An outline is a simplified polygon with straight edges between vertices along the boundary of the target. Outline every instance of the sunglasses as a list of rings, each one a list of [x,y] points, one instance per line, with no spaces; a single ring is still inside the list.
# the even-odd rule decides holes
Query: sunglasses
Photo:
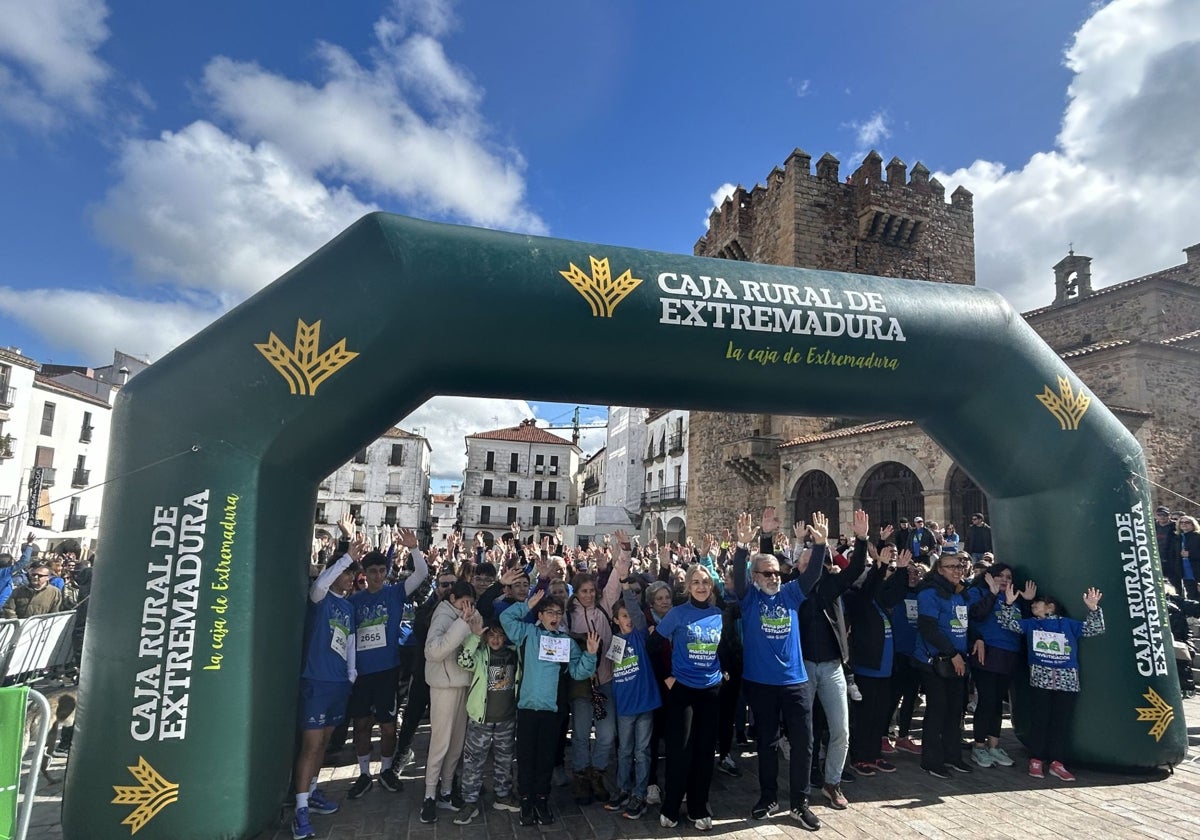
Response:
[[[48,574],[36,574],[29,576],[33,579],[49,579],[51,576]]]
[[[762,571],[760,570],[755,573],[762,576],[770,578],[777,578],[781,577],[781,572],[772,570],[770,571]]]

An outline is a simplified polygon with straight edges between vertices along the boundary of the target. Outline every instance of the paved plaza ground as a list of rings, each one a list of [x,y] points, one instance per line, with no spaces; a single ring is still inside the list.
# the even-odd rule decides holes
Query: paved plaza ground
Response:
[[[1200,837],[1200,724],[1200,698],[1184,702],[1189,728],[1189,757],[1170,775],[1165,771],[1143,777],[1077,769],[1078,782],[1038,781],[1025,775],[1025,752],[1007,730],[1004,745],[1018,762],[1015,767],[980,769],[942,782],[919,770],[917,756],[894,755],[897,773],[859,780],[843,786],[851,807],[841,812],[828,808],[817,793],[813,810],[824,823],[818,836],[848,838],[1010,838],[1028,840],[1037,837],[1191,838]],[[483,816],[472,826],[455,826],[453,813],[441,810],[437,824],[421,824],[418,815],[423,789],[423,756],[429,728],[424,724],[416,742],[417,762],[405,771],[403,792],[390,793],[375,785],[360,801],[345,801],[345,793],[358,772],[348,750],[336,764],[322,769],[322,787],[343,806],[337,815],[312,818],[318,837],[339,840],[605,840],[622,837],[665,837],[704,835],[682,820],[676,830],[659,827],[657,807],[651,807],[640,821],[628,821],[597,806],[576,807],[567,788],[555,788],[556,822],[550,826],[520,827],[516,814],[485,808]],[[713,787],[714,836],[739,840],[810,835],[784,815],[765,821],[750,821],[747,813],[757,797],[756,760],[752,753],[739,760],[745,775],[738,780],[716,774]],[[62,840],[59,816],[65,760],[55,760],[49,769],[56,783],[40,788],[30,840]],[[282,807],[279,828],[263,832],[256,840],[289,840],[289,814]],[[786,768],[783,764],[781,786],[786,789]]]

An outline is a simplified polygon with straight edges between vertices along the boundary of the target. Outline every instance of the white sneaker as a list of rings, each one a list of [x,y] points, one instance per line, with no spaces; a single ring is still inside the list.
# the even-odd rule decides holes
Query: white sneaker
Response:
[[[396,757],[393,763],[393,770],[398,776],[410,765],[414,763],[415,757],[415,752],[410,748],[403,753]]]
[[[713,825],[713,820],[711,816],[706,816],[695,820],[694,823],[696,829],[702,831],[708,831],[712,829]]]
[[[848,683],[847,690],[848,698],[852,701],[857,702],[861,702],[863,698],[860,690],[855,683]]]
[[[678,825],[677,821],[670,820],[669,818],[664,815],[660,814],[660,825],[664,828],[674,828]]]
[[[976,746],[971,749],[971,757],[974,762],[981,767],[986,768],[991,767],[996,763],[989,749],[985,746]]]
[[[654,784],[650,784],[647,788],[646,796],[644,801],[648,805],[657,805],[661,804],[661,791],[658,785]]]
[[[1007,767],[1013,766],[1014,762],[1002,747],[990,747],[988,751],[995,765]]]

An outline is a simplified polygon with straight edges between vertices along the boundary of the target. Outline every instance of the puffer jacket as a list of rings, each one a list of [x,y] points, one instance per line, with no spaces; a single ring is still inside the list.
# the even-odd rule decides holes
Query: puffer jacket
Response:
[[[571,599],[570,613],[568,622],[569,634],[579,644],[581,649],[586,649],[586,638],[589,631],[599,634],[601,655],[598,659],[595,673],[599,684],[607,684],[613,680],[613,662],[602,654],[607,651],[612,638],[611,615],[615,604],[621,596],[621,588],[619,576],[614,573],[608,576],[605,587],[601,590],[597,586],[597,595],[594,607],[586,608],[575,598]]]
[[[470,687],[472,679],[472,671],[460,667],[457,658],[463,644],[471,633],[470,627],[462,617],[461,613],[448,599],[439,603],[433,614],[424,648],[426,661],[425,666],[426,683],[432,688]]]

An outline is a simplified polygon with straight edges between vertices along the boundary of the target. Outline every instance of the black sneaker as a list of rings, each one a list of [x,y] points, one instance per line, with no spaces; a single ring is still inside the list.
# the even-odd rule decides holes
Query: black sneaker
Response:
[[[420,812],[420,822],[427,824],[436,823],[438,819],[437,808],[437,804],[434,798],[428,797],[424,799]]]
[[[944,766],[940,768],[924,768],[926,773],[936,778],[943,779],[950,779],[950,774],[947,768]]]
[[[811,831],[818,831],[821,827],[821,822],[811,810],[807,802],[802,802],[797,807],[793,807],[790,811],[790,816],[805,829]]]
[[[555,817],[551,808],[548,798],[544,796],[537,796],[534,800],[533,807],[539,824],[548,825],[555,822]]]
[[[465,804],[460,794],[452,791],[448,793],[443,792],[438,795],[436,803],[436,807],[447,810],[456,811],[460,810]]]
[[[465,803],[463,808],[459,811],[454,820],[454,824],[459,825],[467,825],[472,823],[482,813],[481,809],[477,803]]]
[[[761,820],[769,818],[772,814],[778,810],[778,802],[772,799],[768,799],[764,797],[759,800],[753,807],[751,811],[751,818],[757,820]]]
[[[733,778],[741,778],[742,772],[731,755],[724,755],[717,763],[716,768],[718,772]]]
[[[352,800],[356,800],[362,797],[373,786],[373,781],[370,775],[362,773],[357,778],[350,787],[346,797]]]
[[[947,762],[947,766],[955,771],[966,774],[973,772],[974,769],[960,759],[957,759]]]
[[[394,767],[389,767],[388,769],[381,771],[378,778],[382,787],[391,792],[397,792],[403,789],[403,783],[396,773]]]
[[[521,797],[520,814],[519,821],[521,826],[535,826],[539,823],[533,802],[532,797]]]

